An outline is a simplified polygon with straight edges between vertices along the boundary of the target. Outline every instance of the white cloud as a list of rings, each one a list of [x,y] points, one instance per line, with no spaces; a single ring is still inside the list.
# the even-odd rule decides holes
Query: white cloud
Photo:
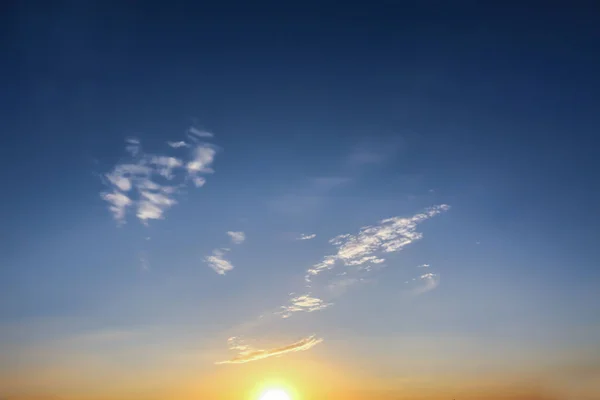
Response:
[[[176,142],[172,141],[168,141],[167,143],[170,147],[174,148],[189,147],[189,144],[184,141],[178,141]]]
[[[188,162],[186,166],[188,173],[193,174],[199,173],[201,172],[206,173],[210,173],[215,172],[209,167],[214,160],[217,151],[213,148],[205,145],[198,145],[193,152],[192,160]]]
[[[347,288],[357,283],[365,281],[365,277],[382,268],[385,261],[384,254],[399,251],[409,244],[422,238],[422,234],[416,230],[418,224],[449,209],[448,205],[438,205],[410,217],[395,217],[382,220],[376,225],[364,227],[356,234],[343,234],[331,239],[330,243],[336,247],[336,252],[326,256],[319,262],[309,268],[305,276],[306,285],[314,291],[320,287],[325,289],[328,297],[339,295],[347,290]],[[291,298],[288,305],[281,307],[285,311],[280,313],[286,318],[295,312],[310,312],[320,310],[332,305],[324,300],[310,295],[306,295]],[[343,272],[333,277],[329,276],[323,285],[316,285],[313,281],[316,277],[339,266],[344,267]],[[436,286],[439,280],[437,276],[425,274],[421,278],[425,290],[430,290]]]
[[[212,256],[205,257],[205,262],[209,263],[209,267],[213,269],[217,274],[221,275],[225,275],[225,273],[233,269],[234,267],[229,260],[225,259],[224,256],[227,249],[214,249]]]
[[[193,141],[197,141],[201,138],[210,138],[214,136],[211,132],[200,130],[194,127],[190,127],[187,132],[187,135],[189,139]]]
[[[318,311],[328,307],[332,305],[332,303],[326,303],[321,299],[313,297],[309,294],[298,296],[290,299],[290,305],[280,307],[284,310],[280,314],[285,318],[289,317],[291,313],[300,311],[309,312]]]
[[[150,163],[156,166],[156,170],[158,174],[170,180],[173,179],[173,169],[183,166],[183,162],[179,159],[174,157],[160,156],[153,156],[150,161]]]
[[[335,254],[326,256],[321,262],[316,264],[307,271],[306,280],[311,281],[312,277],[326,270],[334,268],[337,262],[349,266],[361,265],[367,263],[379,264],[385,261],[385,259],[373,253],[381,254],[399,251],[407,245],[422,238],[422,234],[416,231],[417,225],[422,222],[449,209],[449,205],[441,205],[430,208],[426,212],[417,214],[410,218],[396,217],[385,219],[376,225],[364,227],[355,235],[348,234],[340,235],[329,241],[338,249]]]
[[[207,180],[199,174],[214,172],[210,167],[216,155],[216,150],[208,145],[200,144],[190,151],[189,160],[185,161],[180,158],[164,155],[145,154],[141,153],[140,141],[136,139],[126,139],[127,145],[126,149],[134,158],[130,161],[117,164],[110,172],[105,175],[107,185],[112,189],[112,193],[101,193],[102,198],[110,204],[109,208],[119,223],[125,222],[128,207],[135,209],[135,215],[142,223],[147,224],[149,220],[163,219],[166,211],[177,203],[175,195],[190,182],[196,187],[202,187]],[[190,146],[185,142],[168,142],[169,146],[174,148]],[[182,174],[175,174],[178,169]],[[165,179],[171,183],[165,184]]]
[[[430,264],[426,264],[427,263],[417,266],[419,268],[429,268],[430,266]]]
[[[240,231],[228,231],[227,234],[230,238],[233,244],[240,244],[244,242],[246,237],[244,232]]]
[[[301,234],[300,238],[299,236],[298,239],[299,240],[310,240],[315,238],[316,236],[316,234]]]
[[[238,354],[229,360],[215,363],[218,364],[235,364],[251,362],[275,356],[280,356],[284,354],[292,352],[305,351],[310,349],[323,341],[324,340],[313,335],[311,335],[291,344],[270,349],[256,349],[248,345],[245,345],[240,339],[233,337],[228,340],[230,350],[236,351]]]
[[[119,192],[114,192],[112,193],[104,193],[101,195],[103,199],[110,203],[111,205],[109,208],[112,213],[113,211],[114,218],[120,223],[124,222],[126,208],[132,204],[131,199],[125,195]]]
[[[439,275],[434,273],[427,273],[419,276],[420,285],[414,289],[414,294],[421,294],[430,291],[434,289],[439,285],[440,281]]]

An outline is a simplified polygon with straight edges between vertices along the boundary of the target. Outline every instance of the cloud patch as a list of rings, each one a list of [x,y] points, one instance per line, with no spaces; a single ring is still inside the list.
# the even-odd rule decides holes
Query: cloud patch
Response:
[[[301,234],[300,237],[297,238],[297,240],[310,240],[315,238],[316,236],[316,234]]]
[[[282,310],[280,313],[283,318],[287,318],[294,312],[302,311],[307,312],[319,311],[332,305],[332,303],[326,303],[321,299],[314,297],[309,294],[305,294],[290,299],[290,304],[286,306],[281,306]]]
[[[296,342],[283,346],[270,349],[256,349],[243,343],[240,339],[233,337],[228,340],[230,350],[236,351],[238,354],[229,360],[218,362],[215,364],[240,364],[276,356],[280,356],[288,353],[308,350],[320,343],[324,340],[313,335],[303,338]]]
[[[217,274],[221,275],[225,275],[229,271],[235,268],[234,267],[229,260],[225,259],[225,255],[228,249],[214,249],[211,256],[205,257],[205,261]]]
[[[363,227],[357,235],[347,234],[339,235],[329,241],[337,248],[336,253],[324,257],[324,259],[307,270],[305,278],[308,283],[316,276],[327,270],[332,270],[338,263],[347,266],[358,266],[368,264],[380,264],[386,260],[381,255],[399,251],[409,244],[422,238],[422,234],[416,230],[418,224],[449,209],[448,205],[442,204],[431,208],[422,213],[417,214],[409,218],[401,217],[394,217],[382,220],[376,225]]]
[[[406,246],[422,238],[422,234],[417,231],[417,225],[449,209],[448,205],[442,204],[430,208],[411,217],[394,217],[382,220],[377,224],[361,228],[357,234],[344,234],[333,238],[329,241],[336,249],[335,253],[327,255],[320,261],[306,270],[305,281],[310,292],[299,296],[291,297],[288,304],[281,307],[283,311],[278,312],[283,318],[287,318],[296,312],[311,312],[321,310],[333,304],[323,299],[341,295],[351,286],[368,280],[368,276],[372,275],[374,271],[383,267],[386,254],[400,251]],[[423,293],[436,287],[439,283],[439,277],[435,274],[430,273],[422,275],[420,279],[421,285],[418,289],[418,293]],[[326,272],[330,272],[336,268],[342,268],[342,273],[328,274],[327,278],[317,286],[314,281],[318,276]],[[323,294],[316,297],[310,293],[322,289]]]
[[[228,231],[227,234],[230,238],[233,244],[240,244],[244,242],[246,238],[245,233],[241,231]]]
[[[142,151],[140,139],[129,137],[126,141],[126,150],[132,158],[116,165],[111,171],[104,175],[105,181],[110,190],[101,194],[101,198],[109,203],[109,208],[117,222],[121,224],[125,223],[127,214],[129,209],[134,210],[136,218],[146,225],[149,220],[163,219],[166,211],[177,203],[176,195],[191,182],[196,187],[201,187],[206,183],[206,179],[201,175],[214,172],[211,167],[216,155],[216,149],[211,145],[196,141],[192,147],[185,142],[167,142],[171,148],[190,147],[187,151],[187,157],[182,158],[164,154],[147,154]]]
[[[425,273],[427,274],[422,274],[419,278],[420,285],[413,290],[414,294],[421,294],[425,293],[434,289],[439,286],[440,280],[439,275],[434,273]]]

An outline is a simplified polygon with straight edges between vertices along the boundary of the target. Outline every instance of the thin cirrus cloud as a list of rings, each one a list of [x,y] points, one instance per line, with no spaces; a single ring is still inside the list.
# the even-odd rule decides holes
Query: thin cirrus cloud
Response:
[[[296,238],[299,240],[310,240],[315,238],[316,236],[316,234],[301,234],[300,237]]]
[[[171,148],[189,147],[184,158],[177,157],[166,154],[146,154],[142,151],[140,139],[129,137],[126,141],[126,150],[132,158],[116,165],[110,172],[105,175],[105,181],[110,190],[102,193],[101,198],[107,202],[115,220],[120,224],[125,223],[127,214],[131,209],[142,223],[147,224],[149,220],[163,219],[166,211],[177,203],[176,195],[191,182],[195,187],[201,187],[206,183],[206,179],[203,175],[214,172],[211,167],[216,155],[216,150],[212,145],[195,140],[193,147],[185,142],[167,142]]]
[[[245,233],[241,231],[228,231],[227,234],[230,238],[233,244],[240,244],[244,242],[246,238]]]
[[[225,275],[229,271],[235,268],[234,267],[229,260],[225,259],[225,254],[231,250],[228,248],[220,248],[213,250],[212,255],[205,257],[204,261],[219,275]],[[244,242],[246,238],[245,232],[239,231],[228,231],[227,234],[233,244],[240,244]]]
[[[231,271],[234,267],[229,260],[228,261],[225,257],[226,252],[230,249],[223,248],[223,249],[214,249],[212,255],[205,257],[205,261],[217,274],[221,275],[225,275],[227,271]]]
[[[347,266],[357,266],[382,263],[386,260],[380,255],[399,251],[409,244],[422,238],[422,234],[416,230],[418,224],[443,212],[449,210],[450,206],[443,204],[429,208],[424,213],[419,213],[409,218],[401,217],[394,217],[382,220],[376,225],[363,227],[357,235],[347,234],[339,235],[329,241],[338,249],[335,254],[325,256],[323,260],[309,268],[305,277],[308,282],[315,276],[332,269],[339,264]]]
[[[340,266],[344,267],[343,272],[327,279],[325,283],[325,287],[330,295],[342,294],[348,287],[365,280],[365,276],[371,273],[385,262],[384,254],[398,252],[408,245],[422,238],[422,234],[416,230],[420,223],[450,209],[448,205],[443,204],[432,207],[421,213],[416,214],[411,217],[394,217],[382,220],[378,224],[361,228],[358,234],[346,234],[335,237],[329,241],[338,249],[334,254],[327,255],[319,262],[308,269],[305,277],[308,287],[313,288],[315,277]],[[308,292],[307,294],[290,298],[288,305],[282,306],[282,317],[287,318],[295,312],[308,312],[317,311],[328,307],[332,304]],[[422,285],[418,293],[422,293],[434,289],[439,283],[439,276],[430,273],[421,275]]]
[[[345,234],[333,238],[329,242],[337,248],[334,254],[327,255],[318,263],[309,268],[305,276],[307,287],[316,290],[314,278],[339,266],[345,267],[342,272],[326,279],[322,286],[330,297],[345,293],[348,288],[366,280],[365,276],[371,274],[385,262],[384,254],[400,251],[409,244],[422,238],[422,234],[416,230],[419,224],[448,210],[450,206],[442,204],[430,208],[411,217],[395,217],[382,220],[376,225],[361,228],[357,234]],[[311,336],[287,346],[264,350],[256,350],[238,341],[235,337],[229,339],[229,346],[231,350],[237,351],[237,355],[231,359],[217,364],[244,363],[282,354],[292,351],[308,350],[323,340]],[[281,306],[279,310],[271,314],[287,318],[297,312],[309,312],[319,311],[334,305],[329,302],[309,292],[301,295],[291,294],[287,305]],[[439,276],[433,272],[420,275],[420,286],[415,289],[416,294],[432,290],[439,284]]]
[[[175,148],[189,147],[189,144],[184,141],[168,141],[167,143],[170,147]]]
[[[238,364],[250,362],[281,355],[288,353],[308,350],[315,346],[324,340],[313,335],[312,335],[291,344],[269,349],[256,349],[248,345],[245,345],[240,339],[233,337],[228,340],[230,350],[238,352],[238,354],[229,360],[218,362],[215,364]]]
[[[290,304],[286,306],[281,306],[282,310],[280,313],[283,318],[287,318],[294,312],[302,311],[307,312],[319,311],[332,305],[332,303],[326,303],[321,299],[313,297],[309,294],[297,296],[290,299]]]

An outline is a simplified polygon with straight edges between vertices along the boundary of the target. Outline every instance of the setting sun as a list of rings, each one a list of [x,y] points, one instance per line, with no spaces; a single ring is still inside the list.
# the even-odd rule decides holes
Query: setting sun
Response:
[[[260,396],[259,400],[291,400],[291,398],[284,390],[278,389],[271,389],[266,391]]]

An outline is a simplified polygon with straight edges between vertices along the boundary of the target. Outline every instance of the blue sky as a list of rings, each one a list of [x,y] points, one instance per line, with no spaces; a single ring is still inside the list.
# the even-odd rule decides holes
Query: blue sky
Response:
[[[421,5],[320,7],[251,6],[130,6],[95,2],[34,7],[11,5],[2,28],[4,50],[13,55],[2,65],[1,176],[4,188],[0,219],[0,325],[5,333],[0,341],[0,373],[10,396],[34,390],[13,381],[16,362],[26,371],[37,371],[46,362],[85,368],[87,360],[67,362],[64,354],[118,352],[118,342],[143,354],[156,369],[168,353],[186,352],[203,354],[196,367],[209,372],[221,361],[248,361],[300,349],[280,359],[318,352],[341,366],[348,357],[393,380],[412,372],[431,377],[453,368],[445,363],[462,359],[466,375],[517,365],[539,379],[579,364],[600,372],[597,354],[599,285],[597,144],[598,117],[598,34],[591,7],[534,8]],[[404,366],[394,365],[394,357],[420,355],[426,360]],[[54,395],[70,388],[59,379],[47,388]],[[56,342],[83,337],[81,348]],[[49,351],[45,357],[27,355],[38,347]]]

